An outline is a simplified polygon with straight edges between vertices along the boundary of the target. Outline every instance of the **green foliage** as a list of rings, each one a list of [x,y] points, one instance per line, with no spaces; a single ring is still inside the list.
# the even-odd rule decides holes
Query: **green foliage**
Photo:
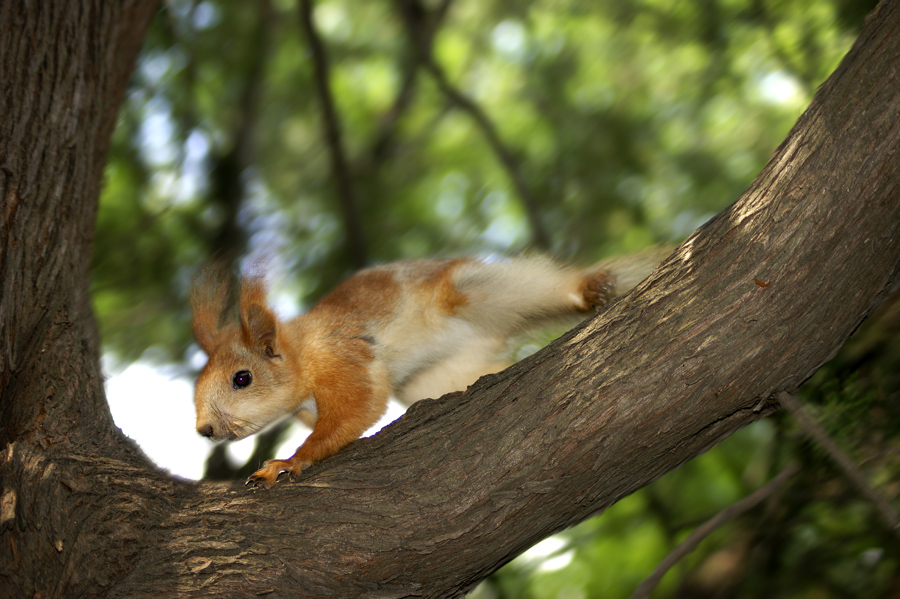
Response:
[[[436,30],[432,56],[451,87],[475,104],[476,115],[462,107],[418,60],[397,2],[330,0],[315,4],[315,25],[329,56],[329,76],[367,252],[372,262],[424,256],[521,251],[535,247],[581,263],[637,250],[660,240],[678,240],[741,195],[852,42],[872,1],[830,0],[551,1],[459,0],[440,19],[440,1],[416,3]],[[214,255],[264,257],[284,279],[280,289],[299,307],[307,306],[349,271],[345,214],[338,203],[311,56],[294,0],[243,2],[171,0],[152,26],[115,134],[97,225],[92,289],[107,351],[126,362],[144,354],[165,362],[182,362],[191,345],[187,293],[192,274]],[[549,571],[543,558],[516,559],[477,592],[482,597],[627,597],[656,564],[700,522],[762,485],[789,460],[802,463],[802,475],[776,498],[711,535],[660,586],[655,596],[886,597],[897,590],[898,547],[868,506],[785,417],[757,424],[593,519],[560,535],[566,568]],[[898,494],[898,383],[900,358],[895,326],[865,332],[805,387],[805,397],[831,435],[859,461],[869,460],[866,474],[889,496]],[[478,114],[492,125],[534,202],[534,217],[508,163],[491,143]],[[549,247],[540,248],[534,218],[550,233]]]
[[[786,133],[815,88],[834,67],[852,39],[860,20],[840,4],[806,1],[746,5],[742,2],[548,2],[455,2],[437,27],[433,54],[451,85],[479,106],[519,166],[556,255],[584,261],[682,237],[739,195]],[[229,243],[258,255],[275,256],[305,306],[350,270],[343,255],[347,234],[335,192],[310,57],[294,1],[259,3],[181,0],[168,3],[153,25],[122,114],[101,203],[94,277],[106,347],[128,358],[144,347],[159,346],[158,354],[177,361],[185,346],[185,288],[191,270]],[[395,3],[334,0],[315,4],[316,25],[329,56],[330,80],[369,256],[375,262],[428,255],[519,251],[536,244],[521,194],[475,119],[452,102],[418,62]],[[243,186],[239,209],[224,203],[217,188]],[[236,168],[232,183],[221,183],[220,172]],[[247,102],[248,90],[256,90],[258,100]]]

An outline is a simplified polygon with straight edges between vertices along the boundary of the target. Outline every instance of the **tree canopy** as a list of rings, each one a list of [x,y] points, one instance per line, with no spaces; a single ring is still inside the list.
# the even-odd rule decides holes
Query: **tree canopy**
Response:
[[[326,132],[314,57],[295,3],[263,0],[245,3],[178,1],[167,3],[153,23],[120,116],[101,205],[93,270],[94,295],[107,347],[131,359],[153,345],[165,360],[177,360],[189,340],[183,299],[192,271],[212,254],[277,256],[291,293],[305,307],[349,272],[367,263],[425,256],[540,250],[583,262],[639,249],[655,242],[681,239],[743,192],[853,40],[867,8],[856,2],[561,2],[316,2],[314,35],[324,49],[329,91],[353,203],[352,221],[365,224],[348,231],[329,156],[333,145]]]

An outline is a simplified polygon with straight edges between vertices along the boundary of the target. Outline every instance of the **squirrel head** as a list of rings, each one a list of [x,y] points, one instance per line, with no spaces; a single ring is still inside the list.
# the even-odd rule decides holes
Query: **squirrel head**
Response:
[[[259,431],[271,423],[295,411],[297,398],[293,388],[290,364],[286,364],[282,339],[279,335],[279,322],[266,303],[264,282],[261,277],[244,278],[241,282],[240,301],[240,322],[220,324],[227,319],[230,278],[222,275],[222,269],[205,271],[195,280],[191,295],[194,336],[208,357],[208,362],[199,375],[195,388],[196,428],[201,435],[217,440],[234,440],[243,438]]]

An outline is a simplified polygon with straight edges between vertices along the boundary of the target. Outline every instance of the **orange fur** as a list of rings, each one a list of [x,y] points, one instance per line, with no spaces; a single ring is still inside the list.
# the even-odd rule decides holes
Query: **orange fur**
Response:
[[[291,413],[313,427],[312,433],[290,459],[269,461],[247,481],[271,489],[282,471],[296,477],[307,466],[333,454],[363,434],[383,415],[391,394],[406,403],[464,388],[479,376],[503,368],[506,344],[511,336],[549,319],[601,307],[612,297],[613,275],[601,267],[579,272],[538,256],[484,262],[466,259],[409,261],[366,269],[341,284],[306,315],[280,322],[267,306],[265,285],[258,276],[243,279],[240,294],[240,323],[220,324],[227,307],[227,286],[222,276],[205,274],[196,281],[192,296],[194,334],[209,359],[196,384],[197,431],[215,439],[239,439],[254,433]]]

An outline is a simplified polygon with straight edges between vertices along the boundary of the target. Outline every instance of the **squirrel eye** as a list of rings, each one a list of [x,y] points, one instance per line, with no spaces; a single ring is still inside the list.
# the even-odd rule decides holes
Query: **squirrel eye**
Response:
[[[244,370],[236,373],[233,378],[233,385],[234,389],[241,389],[249,386],[252,381],[252,374],[248,371]]]

